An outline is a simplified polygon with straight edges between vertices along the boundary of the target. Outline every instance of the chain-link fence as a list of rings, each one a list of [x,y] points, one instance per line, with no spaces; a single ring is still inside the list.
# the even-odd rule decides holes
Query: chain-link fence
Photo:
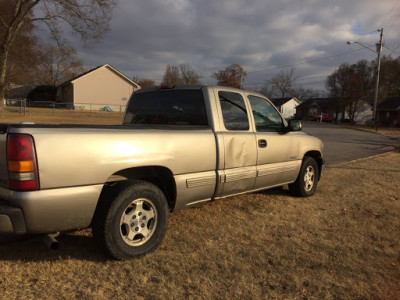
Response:
[[[38,113],[51,115],[55,115],[58,113],[66,114],[68,111],[75,112],[81,111],[84,112],[98,112],[102,111],[124,113],[126,106],[124,105],[103,104],[83,103],[64,103],[44,101],[38,101],[30,102],[25,99],[6,99],[4,109],[3,107],[3,112],[11,114],[29,115],[31,114]]]

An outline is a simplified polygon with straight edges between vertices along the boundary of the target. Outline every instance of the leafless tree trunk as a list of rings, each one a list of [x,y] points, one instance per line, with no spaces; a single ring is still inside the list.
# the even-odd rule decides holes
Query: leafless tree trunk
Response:
[[[182,84],[183,82],[181,76],[180,78],[179,70],[177,66],[171,65],[168,64],[166,67],[165,73],[163,77],[162,85],[173,85]]]
[[[8,18],[0,18],[0,26],[5,26],[4,35],[0,42],[0,108],[3,108],[6,79],[6,75],[9,51],[15,39],[24,23],[29,20],[31,22],[40,21],[45,23],[49,29],[58,46],[63,47],[65,43],[62,39],[60,27],[64,24],[66,24],[85,41],[100,39],[103,33],[108,30],[108,26],[112,10],[118,0],[20,0],[16,0]],[[37,16],[33,16],[33,9],[38,6]],[[0,0],[1,1],[10,1],[8,0]]]
[[[273,77],[271,81],[274,92],[279,94],[282,99],[283,99],[288,96],[288,95],[292,90],[293,83],[295,79],[294,78],[294,71],[292,68],[290,71],[286,72],[281,71],[280,73]]]
[[[200,76],[194,70],[190,65],[186,64],[181,64],[178,66],[181,74],[182,79],[184,84],[198,84],[199,82]]]
[[[45,46],[45,51],[46,55],[42,58],[39,64],[39,69],[40,71],[37,80],[41,85],[51,85],[55,86],[60,84],[65,81],[83,72],[84,70],[81,61],[76,58],[76,49],[69,47],[65,47],[61,50],[58,48],[51,45]]]

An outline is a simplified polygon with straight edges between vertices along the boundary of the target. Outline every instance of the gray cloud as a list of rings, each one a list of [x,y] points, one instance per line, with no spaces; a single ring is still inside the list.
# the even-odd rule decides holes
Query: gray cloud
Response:
[[[386,45],[395,48],[400,42],[395,28],[400,26],[400,5],[396,6],[395,1],[358,0],[354,1],[342,0],[329,1],[311,0],[287,0],[283,1],[249,0],[121,0],[114,12],[110,30],[101,42],[90,47],[82,47],[77,40],[70,40],[78,49],[79,56],[88,68],[107,63],[112,65],[128,76],[153,79],[159,82],[162,78],[166,64],[188,63],[203,76],[203,80],[208,83],[214,83],[210,75],[232,63],[240,63],[249,74],[245,84],[252,87],[267,80],[280,71],[294,68],[296,77],[303,78],[320,76],[329,74],[343,62],[353,63],[362,58],[370,60],[376,58],[375,54],[365,49],[342,55],[338,55],[358,48],[358,45],[347,45],[345,40],[357,40],[367,43],[374,44],[380,38],[376,28],[392,26],[385,37]],[[313,80],[302,80],[303,85],[325,79],[321,77]],[[399,56],[399,51],[392,56]]]

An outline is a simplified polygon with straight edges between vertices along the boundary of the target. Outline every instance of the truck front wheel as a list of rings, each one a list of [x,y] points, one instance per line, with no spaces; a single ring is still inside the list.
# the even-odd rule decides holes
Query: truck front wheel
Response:
[[[157,186],[145,181],[133,181],[121,188],[112,199],[102,199],[94,217],[92,229],[94,238],[110,256],[116,259],[123,260],[143,255],[156,249],[161,242],[166,232],[168,217],[168,208],[167,201],[163,193]]]
[[[314,194],[317,187],[319,175],[319,171],[317,163],[314,158],[306,156],[303,160],[302,165],[298,177],[295,182],[289,185],[289,189],[291,193],[295,196],[302,197],[306,197],[311,196]]]

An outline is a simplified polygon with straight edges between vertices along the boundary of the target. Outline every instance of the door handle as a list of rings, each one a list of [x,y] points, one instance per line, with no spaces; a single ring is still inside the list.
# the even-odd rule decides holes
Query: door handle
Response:
[[[265,139],[262,139],[258,140],[258,146],[261,148],[266,148],[267,146],[267,141]]]

